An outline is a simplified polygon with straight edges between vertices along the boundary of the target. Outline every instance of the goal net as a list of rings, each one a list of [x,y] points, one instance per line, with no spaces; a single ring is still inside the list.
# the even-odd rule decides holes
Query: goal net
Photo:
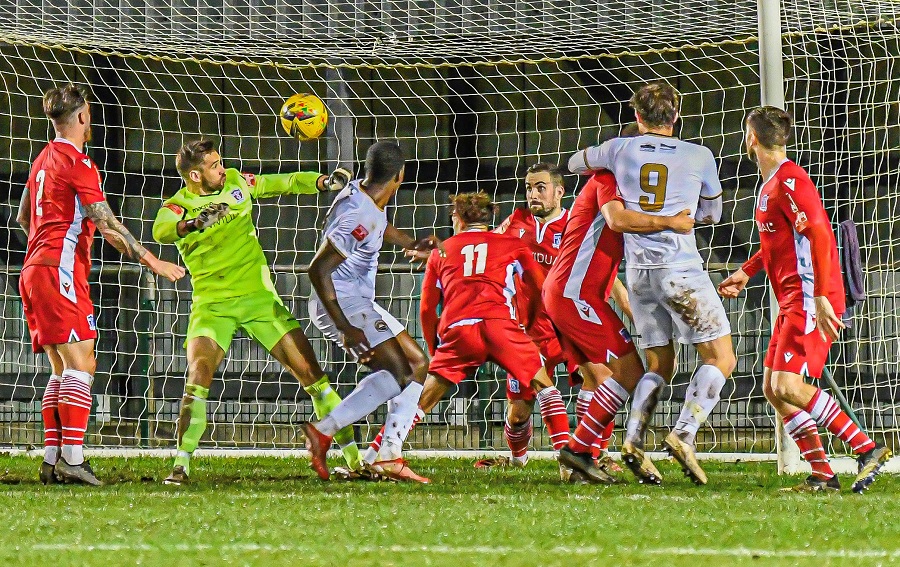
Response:
[[[698,243],[715,282],[745,260],[758,241],[752,217],[759,176],[743,150],[743,116],[761,101],[756,2],[744,0],[484,0],[288,1],[204,1],[0,0],[0,73],[4,103],[0,112],[0,181],[3,185],[0,292],[0,445],[40,446],[40,396],[50,372],[45,357],[32,355],[17,288],[26,242],[14,219],[30,162],[52,134],[41,111],[42,92],[69,80],[90,88],[95,126],[90,152],[101,168],[109,201],[140,240],[165,259],[176,261],[175,247],[152,245],[150,225],[163,199],[181,187],[172,156],[184,140],[206,135],[218,141],[227,166],[258,174],[349,166],[358,172],[366,147],[376,139],[398,139],[409,160],[407,179],[391,211],[394,224],[417,235],[450,236],[447,197],[459,191],[486,189],[504,205],[499,221],[522,201],[524,169],[536,161],[562,162],[573,151],[612,136],[633,117],[626,103],[635,87],[648,80],[667,79],[684,94],[679,136],[709,146],[716,156],[725,193],[725,215],[719,226],[697,229]],[[900,330],[897,219],[900,209],[900,45],[895,2],[790,0],[782,8],[786,102],[798,123],[789,153],[812,174],[833,222],[852,218],[858,225],[869,299],[857,307],[849,329],[832,351],[830,370],[859,417],[878,440],[896,444]],[[92,285],[100,330],[94,412],[87,440],[93,446],[174,447],[174,423],[186,371],[184,340],[190,306],[190,278],[176,285],[153,279],[97,239]],[[236,337],[212,388],[205,447],[274,449],[302,447],[296,424],[312,415],[312,406],[290,375],[245,336]],[[771,325],[767,287],[760,276],[738,300],[727,301],[739,366],[698,440],[700,452],[773,454],[775,417],[762,396],[762,363]],[[310,326],[305,305],[310,289],[306,273],[330,197],[300,196],[259,202],[255,220],[281,296],[307,329],[320,358],[342,394],[354,386],[360,370]],[[410,435],[411,448],[501,450],[505,391],[499,370],[488,367],[439,404]],[[418,306],[420,271],[389,249],[382,256],[377,282],[377,299],[419,337]],[[331,118],[326,136],[300,144],[282,133],[274,115],[284,99],[296,92],[314,92],[326,102]],[[696,355],[688,348],[680,350],[677,376],[653,423],[654,443],[675,422]],[[383,412],[360,424],[360,440],[369,439]],[[565,203],[569,204],[580,181],[572,177]],[[573,395],[561,371],[558,376],[564,395]],[[536,436],[535,448],[548,448],[547,437]],[[847,452],[840,442],[830,443],[831,453]]]

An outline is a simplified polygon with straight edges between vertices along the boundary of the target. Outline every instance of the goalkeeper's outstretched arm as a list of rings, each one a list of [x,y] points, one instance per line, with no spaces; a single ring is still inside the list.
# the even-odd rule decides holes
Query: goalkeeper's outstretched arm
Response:
[[[256,199],[283,195],[302,194],[314,194],[327,191],[340,191],[350,183],[352,173],[346,169],[338,168],[328,176],[317,172],[300,172],[281,174],[268,174],[262,175],[242,174],[250,190],[252,196]]]

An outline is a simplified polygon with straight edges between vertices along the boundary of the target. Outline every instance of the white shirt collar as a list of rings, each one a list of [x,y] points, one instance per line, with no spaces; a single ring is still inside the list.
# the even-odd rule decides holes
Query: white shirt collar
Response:
[[[76,146],[73,142],[63,137],[57,137],[52,141],[56,142],[65,143],[70,145],[81,153],[83,153],[83,148],[80,148]]]

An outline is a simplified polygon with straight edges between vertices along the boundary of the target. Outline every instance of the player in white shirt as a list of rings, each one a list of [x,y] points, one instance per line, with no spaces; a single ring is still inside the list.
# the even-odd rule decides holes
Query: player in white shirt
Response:
[[[692,377],[678,423],[662,443],[695,483],[706,484],[706,476],[696,459],[694,444],[696,433],[719,399],[721,390],[736,365],[727,315],[708,274],[704,270],[693,232],[682,235],[669,230],[647,234],[625,234],[626,274],[634,321],[647,357],[648,371],[636,386],[622,450],[623,460],[640,479],[643,475],[645,431],[662,389],[672,379],[675,369],[675,351],[673,338],[684,344],[694,345],[702,361]],[[626,209],[662,216],[672,215],[688,208],[698,224],[718,223],[722,213],[722,191],[713,154],[708,148],[673,137],[674,124],[678,117],[680,95],[672,86],[659,81],[642,86],[631,99],[640,135],[629,138],[616,138],[572,155],[569,161],[569,171],[580,173],[601,169],[613,171]]]
[[[352,182],[338,194],[327,216],[323,243],[309,268],[309,275],[313,288],[309,303],[310,317],[325,337],[335,341],[360,362],[376,370],[360,381],[356,388],[324,419],[316,423],[302,423],[314,470],[323,479],[330,478],[325,458],[335,432],[370,414],[382,404],[388,401],[388,415],[380,451],[372,465],[375,471],[394,479],[428,483],[428,479],[415,474],[401,458],[402,445],[414,422],[429,360],[421,348],[398,321],[375,302],[375,280],[379,253],[385,239],[398,244],[397,231],[388,222],[385,208],[403,182],[404,161],[400,147],[393,142],[377,142],[369,148],[366,158],[366,179]]]

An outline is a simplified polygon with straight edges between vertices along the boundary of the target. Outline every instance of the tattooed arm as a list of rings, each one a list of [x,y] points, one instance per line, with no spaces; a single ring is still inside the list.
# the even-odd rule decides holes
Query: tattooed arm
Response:
[[[97,228],[107,241],[124,255],[134,260],[141,261],[148,252],[134,237],[125,226],[118,221],[105,200],[85,206],[85,213],[95,224]]]
[[[143,264],[156,274],[165,277],[172,282],[184,276],[185,271],[182,267],[160,260],[140,244],[122,223],[118,221],[105,200],[84,206],[86,216],[91,219],[106,240],[124,255]]]

